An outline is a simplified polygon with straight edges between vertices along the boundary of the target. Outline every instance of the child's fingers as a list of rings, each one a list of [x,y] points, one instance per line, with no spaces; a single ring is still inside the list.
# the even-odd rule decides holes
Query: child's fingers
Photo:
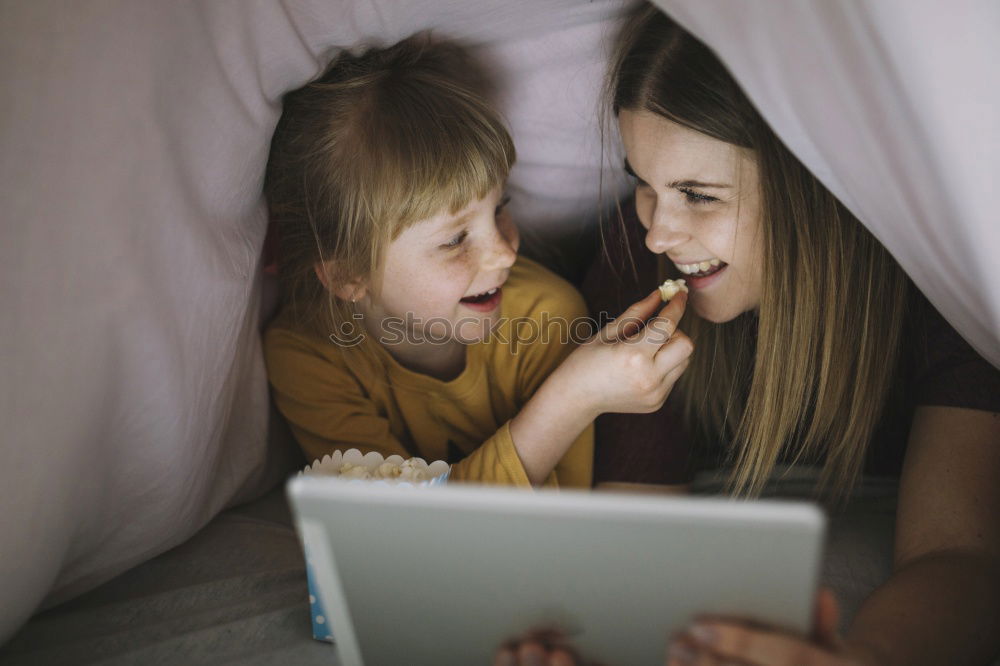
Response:
[[[649,321],[640,335],[636,339],[648,348],[651,354],[656,354],[658,350],[676,336],[678,323],[683,315],[686,303],[687,295],[681,291],[666,306],[662,308],[657,316]]]
[[[618,317],[606,325],[598,335],[603,342],[612,342],[632,336],[644,326],[646,321],[654,314],[661,301],[658,290],[654,290],[645,298],[631,305]]]
[[[659,316],[672,319],[678,321],[683,317],[689,297],[687,292],[680,291],[659,311]]]
[[[664,393],[664,403],[670,394],[673,388],[676,383],[687,369],[689,365],[689,360],[685,359],[679,364],[673,367],[665,374],[662,386]]]
[[[693,342],[683,331],[675,330],[670,339],[657,350],[654,356],[654,364],[657,370],[665,374],[669,373],[674,369],[682,364],[686,367],[694,348]]]

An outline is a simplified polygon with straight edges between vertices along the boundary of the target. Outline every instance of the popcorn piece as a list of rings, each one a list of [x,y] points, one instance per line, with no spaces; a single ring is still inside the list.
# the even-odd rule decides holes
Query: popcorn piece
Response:
[[[417,482],[423,481],[430,478],[426,471],[426,463],[421,460],[411,459],[403,462],[400,468],[400,472],[399,479],[404,481]]]
[[[357,480],[380,481],[390,483],[404,482],[419,485],[433,479],[439,475],[447,472],[449,467],[444,461],[437,461],[431,466],[424,459],[416,457],[404,461],[400,455],[392,455],[387,459],[382,459],[380,455],[370,453],[365,457],[355,448],[344,453],[336,450],[332,455],[327,455],[305,468],[302,473],[308,475],[334,475],[344,479]]]
[[[401,473],[401,467],[390,462],[383,462],[377,469],[375,476],[376,478],[389,479],[394,479],[400,477]]]
[[[373,477],[366,467],[359,465],[353,465],[349,463],[345,463],[340,467],[339,475],[344,478],[361,479],[370,479]]]
[[[667,279],[663,284],[658,287],[662,301],[668,301],[674,297],[678,292],[690,293],[684,279],[679,279],[675,280]]]

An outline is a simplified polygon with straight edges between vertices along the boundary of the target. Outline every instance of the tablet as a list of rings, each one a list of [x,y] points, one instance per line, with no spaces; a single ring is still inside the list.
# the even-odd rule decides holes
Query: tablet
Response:
[[[536,628],[558,628],[586,657],[612,665],[663,664],[668,636],[702,613],[748,617],[803,633],[810,628],[825,522],[818,507],[804,503],[669,497],[452,485],[429,488],[404,488],[318,477],[297,477],[288,482],[289,497],[343,666],[409,664],[489,664],[497,647],[510,638]]]

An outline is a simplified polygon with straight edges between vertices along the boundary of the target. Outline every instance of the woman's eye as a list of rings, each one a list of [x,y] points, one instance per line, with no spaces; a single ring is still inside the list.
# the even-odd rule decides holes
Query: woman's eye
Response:
[[[626,171],[627,175],[630,180],[634,183],[634,186],[637,190],[649,187],[647,182],[640,178],[629,170]]]
[[[696,192],[693,190],[685,188],[679,188],[679,191],[683,193],[688,202],[694,204],[701,204],[719,201],[717,198]]]
[[[448,248],[453,248],[457,247],[462,244],[467,237],[468,232],[464,230],[458,234],[441,247]]]
[[[505,194],[499,202],[495,209],[495,216],[499,216],[503,211],[507,204],[510,202],[511,198],[510,196]]]

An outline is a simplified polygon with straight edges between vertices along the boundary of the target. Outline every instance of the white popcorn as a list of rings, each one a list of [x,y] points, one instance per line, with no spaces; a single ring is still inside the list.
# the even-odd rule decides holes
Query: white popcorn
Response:
[[[679,279],[675,280],[667,279],[663,284],[658,287],[662,301],[668,301],[674,297],[678,292],[690,293],[684,279]]]
[[[375,473],[375,478],[390,479],[401,477],[401,467],[391,462],[383,462],[377,469]]]
[[[337,450],[315,461],[300,473],[307,475],[327,475],[338,476],[346,480],[363,480],[379,483],[411,485],[423,485],[429,482],[436,484],[444,482],[451,470],[447,462],[438,459],[429,465],[424,459],[415,457],[405,461],[401,455],[390,455],[387,459],[377,452],[361,453],[357,448],[344,451]]]
[[[429,477],[426,473],[426,463],[419,459],[411,459],[403,462],[400,468],[400,479],[405,481],[416,482],[427,480]]]
[[[349,463],[345,463],[341,467],[339,471],[340,476],[345,478],[360,479],[371,479],[372,475],[367,468],[361,465],[353,465]]]

